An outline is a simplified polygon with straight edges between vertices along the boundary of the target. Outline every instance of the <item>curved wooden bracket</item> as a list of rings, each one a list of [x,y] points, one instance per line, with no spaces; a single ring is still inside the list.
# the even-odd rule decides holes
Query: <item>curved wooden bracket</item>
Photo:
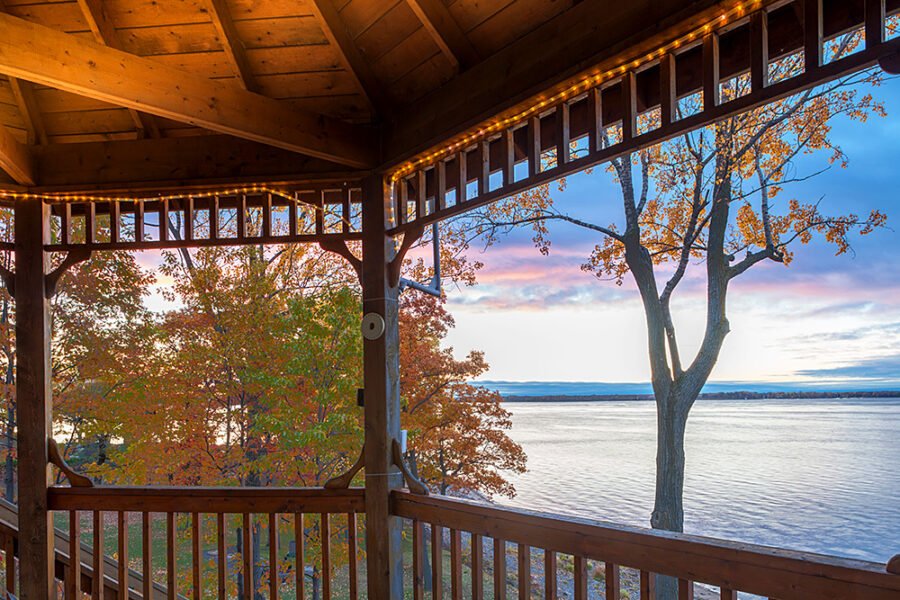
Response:
[[[15,273],[9,269],[4,266],[0,266],[0,278],[5,286],[10,296],[15,297]]]
[[[365,447],[363,447],[359,457],[349,470],[343,474],[330,479],[324,484],[324,488],[329,489],[348,489],[353,479],[356,475],[365,465],[364,456],[365,458]]]
[[[87,477],[76,472],[67,464],[62,455],[55,440],[51,438],[48,441],[48,451],[50,463],[56,466],[66,477],[72,487],[87,488],[94,487],[93,481]]]
[[[894,556],[887,562],[886,567],[886,572],[896,575],[900,575],[900,554]]]
[[[399,283],[402,266],[406,255],[415,243],[421,238],[424,233],[425,226],[421,225],[408,230],[404,233],[402,242],[394,257],[388,265],[388,282],[391,287],[397,287]]]
[[[893,75],[900,74],[900,52],[890,54],[882,57],[878,61],[881,68],[886,72]]]
[[[362,280],[362,261],[351,252],[344,240],[334,239],[328,239],[326,240],[320,240],[319,244],[322,249],[340,255],[348,261],[355,271],[360,281]]]
[[[47,299],[51,298],[56,294],[58,282],[62,275],[67,270],[73,266],[90,258],[91,254],[91,250],[86,248],[80,248],[76,250],[70,250],[61,264],[46,275],[45,288],[45,292]]]
[[[394,464],[401,470],[405,482],[411,493],[425,496],[430,495],[426,485],[413,474],[406,463],[403,458],[400,443],[395,438],[392,442],[392,455]]]

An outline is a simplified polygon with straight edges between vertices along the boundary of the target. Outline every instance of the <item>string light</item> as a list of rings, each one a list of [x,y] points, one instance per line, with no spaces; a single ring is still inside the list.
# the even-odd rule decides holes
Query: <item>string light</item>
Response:
[[[48,194],[0,190],[0,197],[15,199],[32,199],[63,203],[110,202],[119,203],[123,202],[166,201],[186,199],[198,199],[225,196],[271,194],[292,201],[297,199],[288,192],[264,185],[254,185],[211,191],[173,194],[142,197],[127,197],[60,193]]]
[[[569,100],[590,89],[653,61],[656,56],[662,57],[668,52],[678,49],[717,28],[725,27],[732,19],[741,19],[751,10],[763,8],[764,0],[749,0],[737,4],[731,9],[692,31],[666,44],[638,59],[627,61],[603,73],[594,73],[584,76],[581,80],[562,91],[548,98],[541,98],[532,105],[511,116],[486,126],[457,140],[437,150],[427,153],[409,161],[392,173],[390,178],[393,183],[420,169],[456,153],[487,136],[524,121],[542,112],[545,108],[558,105]]]

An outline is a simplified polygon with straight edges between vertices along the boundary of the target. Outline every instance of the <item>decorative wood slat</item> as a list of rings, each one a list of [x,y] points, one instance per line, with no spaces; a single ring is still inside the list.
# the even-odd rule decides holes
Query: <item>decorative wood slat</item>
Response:
[[[467,154],[465,151],[461,151],[456,154],[457,168],[456,206],[467,202],[467,186],[469,179],[467,171]]]
[[[349,233],[351,228],[351,191],[349,187],[344,187],[342,190],[342,196],[341,213],[342,217],[341,228],[342,233]]]
[[[619,598],[621,594],[621,576],[619,566],[613,563],[606,562],[604,566],[605,570],[605,578],[607,598]]]
[[[472,600],[483,600],[484,596],[484,572],[483,549],[483,539],[481,535],[472,533],[470,542],[471,544],[471,578]]]
[[[451,573],[451,594],[452,600],[462,600],[462,555],[461,532],[457,530],[450,530],[450,551]]]
[[[322,594],[323,600],[331,600],[331,581],[332,577],[331,556],[331,531],[329,515],[323,512],[320,516],[320,533],[321,549],[322,571]]]
[[[432,600],[441,600],[443,596],[443,554],[442,550],[443,542],[443,531],[441,527],[432,524],[431,530],[432,568]]]
[[[646,598],[652,600],[656,600],[656,575],[647,571],[641,570],[640,575],[640,598],[642,599]]]
[[[820,67],[822,63],[823,53],[823,41],[822,0],[799,0],[802,4],[804,32],[804,51],[805,71],[809,71]]]
[[[295,550],[295,583],[296,595],[298,600],[303,600],[305,587],[305,540],[304,517],[302,513],[294,513],[294,520]]]
[[[146,599],[151,597],[153,580],[152,561],[152,522],[151,513],[147,512],[143,512],[141,516],[142,538],[142,597]]]
[[[557,555],[555,551],[549,550],[544,550],[544,568],[545,590],[545,600],[557,600]]]
[[[201,600],[203,596],[202,589],[201,573],[202,565],[202,528],[200,514],[194,511],[191,515],[192,563],[192,596],[193,600]]]
[[[885,29],[885,25],[884,21],[885,15],[885,0],[865,0],[865,38],[867,47],[871,47],[880,44],[884,41]]]
[[[519,600],[529,600],[531,596],[531,570],[530,547],[523,544],[519,544],[517,550],[518,574],[518,594]]]
[[[442,160],[436,163],[434,171],[435,173],[435,210],[443,210],[446,206],[447,180],[447,174],[446,172],[447,162]]]
[[[679,579],[678,584],[678,600],[694,600],[694,582],[684,579]]]
[[[506,129],[501,136],[502,163],[503,185],[508,185],[515,181],[515,154],[514,131],[511,129]]]
[[[417,218],[428,215],[425,171],[418,171],[414,179],[415,183],[416,205],[416,209],[415,213]]]
[[[528,120],[527,128],[526,151],[528,163],[528,174],[529,178],[534,177],[542,171],[541,164],[541,126],[539,117],[533,117]]]
[[[493,558],[494,564],[494,596],[495,600],[506,600],[507,594],[507,578],[506,555],[506,543],[503,539],[494,538],[494,554]]]
[[[190,197],[184,200],[184,216],[183,221],[184,239],[190,241],[194,239],[194,199]]]
[[[348,556],[349,596],[350,600],[357,600],[358,596],[358,583],[357,530],[357,522],[355,513],[347,513],[348,529]]]
[[[602,135],[603,129],[602,106],[602,95],[600,90],[596,88],[592,88],[587,93],[588,119],[588,127],[589,143],[588,152],[591,153],[602,150]]]
[[[491,172],[490,163],[490,142],[486,140],[481,142],[477,146],[478,168],[478,175],[477,184],[478,194],[482,195],[486,193],[490,190],[490,176]]]
[[[576,555],[574,558],[574,596],[575,600],[587,600],[587,560],[582,556]],[[618,595],[612,596],[608,586],[606,598],[618,598]]]
[[[666,53],[660,59],[659,67],[660,69],[660,107],[661,127],[667,127],[677,118],[675,113],[677,104],[676,95],[676,76],[675,55],[671,53]]]
[[[621,81],[622,103],[623,108],[622,127],[622,143],[628,143],[635,137],[636,131],[637,103],[636,80],[634,72],[628,72],[623,77]]]
[[[752,90],[757,92],[768,85],[769,61],[768,38],[768,20],[766,11],[758,11],[751,16],[750,31],[750,62],[751,84]]]
[[[219,600],[225,600],[227,593],[226,581],[227,567],[225,517],[221,511],[217,515],[216,525],[217,529],[217,587]]]
[[[564,165],[570,161],[570,144],[571,140],[570,133],[570,112],[568,103],[564,102],[557,107],[555,112],[556,140],[556,146],[557,164],[560,166]]]
[[[279,556],[278,551],[279,547],[278,524],[277,520],[278,515],[271,512],[268,516],[268,531],[269,553],[269,596],[270,600],[278,600],[279,594]]]
[[[81,552],[81,529],[79,516],[77,511],[70,511],[69,516],[69,559],[68,580],[66,583],[67,600],[81,600],[81,567],[82,563]]]
[[[249,512],[242,515],[241,546],[241,554],[243,566],[242,573],[242,578],[241,597],[245,600],[253,600],[255,593],[255,584],[253,554],[253,543],[252,516]]]
[[[128,542],[128,530],[127,513],[119,511],[117,515],[118,566],[117,573],[117,581],[124,582],[128,582],[128,567],[129,563]],[[120,592],[119,596],[117,600],[129,600],[128,585],[125,585],[124,593]]]
[[[96,574],[101,574],[105,573],[105,566],[104,559],[105,555],[103,511],[94,511],[93,516],[92,549],[92,568],[95,578],[92,582],[91,589],[91,600],[103,600],[105,587],[102,574],[99,583],[96,578]]]
[[[96,205],[92,203],[86,206],[85,217],[85,239],[87,244],[93,244],[97,242],[96,229]]]
[[[177,596],[175,562],[176,550],[176,539],[175,514],[171,512],[166,514],[166,552],[167,594],[168,600],[175,600]]]
[[[111,202],[110,205],[109,219],[110,225],[110,243],[119,243],[121,235],[121,226],[120,203],[116,202]]]
[[[738,596],[736,591],[724,587],[720,589],[720,600],[738,600]]]
[[[171,238],[170,233],[169,202],[167,199],[163,199],[159,204],[158,221],[158,237],[160,242],[166,242]]]
[[[715,32],[711,32],[704,37],[702,49],[703,71],[703,106],[704,110],[720,105],[719,67],[719,35]]]
[[[412,525],[412,535],[413,553],[412,557],[413,583],[413,600],[424,600],[425,593],[424,578],[424,524],[417,520],[413,520]]]
[[[135,204],[134,220],[135,242],[136,247],[143,244],[146,236],[144,227],[145,223],[145,208],[143,200],[138,200]]]

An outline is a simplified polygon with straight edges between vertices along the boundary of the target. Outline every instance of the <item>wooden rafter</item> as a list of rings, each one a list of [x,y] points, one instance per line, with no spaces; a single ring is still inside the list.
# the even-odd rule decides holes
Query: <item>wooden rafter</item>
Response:
[[[481,61],[478,53],[445,5],[441,0],[407,0],[410,7],[417,16],[447,59],[459,70],[466,70]]]
[[[245,90],[259,93],[259,87],[254,76],[244,48],[239,37],[225,0],[205,0],[213,24],[215,28],[223,49],[235,73]]]
[[[31,144],[39,144],[46,145],[48,140],[42,117],[34,96],[32,88],[29,82],[10,77],[9,79],[12,92],[20,112],[25,122],[28,132],[28,142]]]
[[[341,17],[335,5],[333,0],[311,0],[310,6],[319,22],[326,38],[338,53],[341,61],[359,88],[379,114],[388,114],[390,105],[382,87],[366,59],[356,44]]]
[[[6,34],[0,38],[0,72],[84,96],[290,150],[357,168],[371,168],[375,159],[370,131],[318,114],[293,108],[279,101],[248,92],[228,83],[199,78],[194,74],[120,51],[8,15],[0,14],[0,29]]]
[[[16,140],[6,127],[0,125],[0,169],[5,171],[18,183],[22,185],[35,185],[34,163],[28,147]]]
[[[78,4],[92,32],[97,43],[108,46],[112,48],[121,49],[118,33],[107,15],[106,7],[101,0],[78,0]],[[160,132],[157,122],[151,115],[143,114],[133,109],[128,109],[131,118],[138,130],[138,137],[147,137],[160,138]]]

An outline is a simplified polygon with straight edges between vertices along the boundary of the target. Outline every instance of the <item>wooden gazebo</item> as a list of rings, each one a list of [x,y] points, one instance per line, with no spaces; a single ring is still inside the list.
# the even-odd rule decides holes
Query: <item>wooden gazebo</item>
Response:
[[[714,585],[723,600],[743,591],[781,599],[900,599],[900,564],[879,565],[524,513],[404,492],[399,423],[397,294],[400,261],[427,225],[874,64],[896,71],[900,65],[900,43],[886,24],[900,12],[900,0],[638,0],[623,3],[594,0],[84,0],[70,1],[0,0],[0,185],[0,203],[14,211],[14,271],[1,273],[16,301],[19,505],[0,513],[9,591],[29,600],[56,597],[60,580],[71,598],[176,596],[175,543],[193,545],[194,597],[200,599],[199,514],[219,516],[218,597],[224,597],[227,569],[253,570],[249,554],[237,568],[224,561],[223,514],[291,514],[302,525],[302,513],[320,514],[325,532],[331,513],[348,515],[351,598],[364,585],[371,600],[403,598],[401,525],[412,520],[413,598],[424,598],[424,523],[431,526],[434,577],[441,577],[441,528],[450,528],[452,596],[462,597],[462,532],[468,533],[473,595],[483,597],[484,537],[494,539],[494,581],[506,581],[505,543],[518,544],[519,598],[532,598],[530,548],[542,548],[546,567],[555,569],[557,553],[574,555],[574,597],[587,598],[587,561],[605,563],[607,598],[618,597],[620,565],[640,570],[642,597],[653,597],[654,573],[679,578],[679,598],[692,598],[693,581]],[[72,488],[50,486],[52,456],[48,302],[64,269],[98,250],[313,242],[350,260],[362,279],[364,323],[365,441],[366,488],[312,490],[123,488],[92,487],[71,473]],[[123,514],[141,512],[146,534],[153,514],[166,514],[168,567],[165,581],[154,581],[146,544],[142,574],[128,571]],[[119,514],[119,548],[105,551],[99,533],[84,547],[74,518],[68,540],[53,530],[53,510]],[[826,41],[859,29],[866,42],[859,51],[833,62],[822,52]],[[770,82],[770,64],[798,53],[806,65],[798,76]],[[366,577],[362,583],[356,568],[356,513],[365,513]],[[720,96],[721,82],[749,76],[749,93],[726,102]],[[193,543],[177,539],[172,516],[178,512],[193,515]],[[696,94],[702,99],[702,109],[678,119],[677,101]],[[323,595],[330,597],[328,542],[322,547]],[[659,110],[658,128],[638,129],[638,116]],[[237,215],[237,231],[223,231],[218,224],[224,215]],[[268,597],[277,600],[282,578],[270,575]],[[60,268],[48,270],[52,252],[68,253]],[[557,598],[556,579],[547,578],[545,598]],[[260,228],[247,226],[248,210],[262,215]],[[303,552],[297,552],[297,586],[302,586]],[[361,257],[348,250],[347,241],[361,241]]]

